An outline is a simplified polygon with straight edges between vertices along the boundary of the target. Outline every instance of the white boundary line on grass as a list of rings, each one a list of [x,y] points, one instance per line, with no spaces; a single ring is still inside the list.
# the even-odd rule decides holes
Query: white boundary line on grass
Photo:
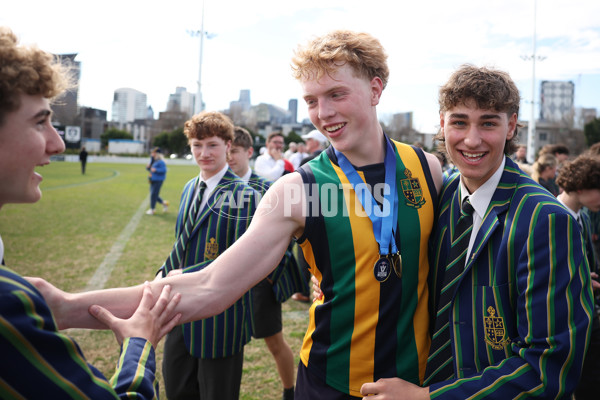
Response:
[[[84,290],[85,291],[96,290],[103,289],[117,262],[120,258],[127,243],[136,229],[145,211],[149,206],[149,197],[148,195],[140,205],[138,209],[124,229],[122,231],[109,252],[88,282]]]

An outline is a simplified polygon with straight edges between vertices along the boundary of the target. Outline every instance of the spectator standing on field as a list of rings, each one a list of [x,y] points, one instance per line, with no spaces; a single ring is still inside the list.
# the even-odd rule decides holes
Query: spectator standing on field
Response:
[[[159,148],[154,148],[151,153],[152,162],[146,167],[150,174],[149,176],[150,186],[150,209],[145,213],[152,216],[155,212],[155,207],[157,202],[163,206],[163,212],[167,212],[169,204],[168,200],[163,200],[160,196],[160,190],[166,178],[167,169],[163,154]]]
[[[82,147],[82,148],[79,154],[79,159],[81,164],[81,168],[82,174],[85,174],[87,160],[88,156],[88,152],[87,152],[85,147]]]

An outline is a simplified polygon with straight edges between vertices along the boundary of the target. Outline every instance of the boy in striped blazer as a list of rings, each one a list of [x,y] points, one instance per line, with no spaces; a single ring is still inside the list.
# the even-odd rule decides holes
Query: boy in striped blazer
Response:
[[[430,281],[434,296],[431,306],[431,315],[436,317],[424,388],[396,378],[363,385],[363,394],[389,395],[395,399],[459,399],[568,398],[577,387],[590,335],[590,323],[593,313],[593,300],[589,270],[579,226],[566,209],[550,194],[527,176],[507,155],[512,153],[517,133],[520,96],[516,86],[508,74],[497,70],[464,65],[455,72],[440,90],[440,131],[437,138],[459,172],[445,179],[439,206],[438,227],[430,245],[432,266]],[[464,249],[453,249],[462,240],[454,235],[460,215],[472,213],[472,221]],[[460,211],[465,201],[471,204],[469,212]],[[453,271],[459,272],[452,279],[448,279]]]
[[[596,296],[600,294],[600,282],[598,282],[598,270],[600,263],[592,242],[592,231],[589,212],[600,212],[600,155],[594,155],[589,152],[579,156],[573,160],[564,162],[556,178],[556,182],[562,191],[557,198],[575,218],[581,228],[592,278],[592,287]],[[596,384],[600,375],[600,305],[596,297],[595,308],[593,317],[591,339],[584,363],[580,382],[575,392],[576,400],[596,399],[598,396]]]
[[[222,113],[205,111],[194,116],[184,124],[184,132],[188,139],[194,159],[200,168],[200,174],[185,185],[181,198],[176,227],[176,242],[172,252],[161,269],[163,277],[169,274],[183,274],[184,278],[193,272],[203,270],[238,239],[247,229],[259,198],[258,193],[232,172],[227,163],[227,155],[232,145],[234,126],[230,119]],[[192,398],[233,400],[238,398],[242,373],[244,345],[251,340],[250,325],[248,319],[249,291],[240,296],[221,313],[206,318],[185,323],[168,334],[165,343],[163,370],[167,397],[174,400]],[[225,290],[227,286],[214,286],[212,290]]]
[[[153,299],[149,285],[144,285],[143,294],[131,303],[138,310],[131,318],[124,320],[117,318],[105,309],[94,305],[89,310],[96,327],[111,328],[122,347],[115,374],[109,382],[93,365],[88,363],[77,343],[70,337],[58,331],[62,326],[57,323],[47,302],[40,292],[19,274],[4,266],[4,247],[0,237],[0,356],[0,398],[54,399],[77,398],[107,399],[122,398],[152,399],[158,397],[158,383],[155,378],[155,348],[162,336],[178,322],[178,317],[170,321],[169,316],[178,300],[178,295],[169,300],[169,288]],[[42,178],[34,169],[50,163],[50,157],[64,151],[65,144],[51,123],[50,101],[70,87],[69,72],[49,54],[36,48],[18,45],[16,37],[8,28],[0,27],[0,133],[0,206],[11,203],[35,203],[41,199],[40,185]]]
[[[291,348],[284,338],[282,330],[282,308],[281,303],[288,299],[291,295],[303,287],[303,280],[291,252],[287,251],[274,272],[251,289],[250,294],[251,295],[249,321],[251,328],[252,336],[259,339],[263,338],[276,363],[277,368],[283,387],[283,393],[282,400],[293,400],[295,379],[294,370],[294,356]],[[259,176],[251,169],[249,164],[253,154],[253,140],[251,134],[244,128],[236,126],[234,130],[234,137],[228,157],[228,163],[233,172],[245,182],[263,196],[270,186],[271,182]],[[276,296],[276,294],[283,294],[283,296]]]

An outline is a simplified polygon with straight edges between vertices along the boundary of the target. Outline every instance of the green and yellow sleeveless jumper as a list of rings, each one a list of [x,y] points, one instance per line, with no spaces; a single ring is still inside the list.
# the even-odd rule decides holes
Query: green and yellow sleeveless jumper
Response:
[[[417,384],[423,381],[429,348],[428,269],[427,245],[434,221],[437,198],[435,188],[424,153],[418,148],[392,141],[396,152],[396,169],[398,204],[396,243],[402,255],[403,267],[401,280],[392,272],[387,280],[381,283],[374,278],[374,264],[379,257],[378,245],[373,233],[372,223],[339,166],[334,151],[331,147],[298,170],[303,179],[308,203],[304,235],[298,240],[312,274],[319,280],[324,299],[313,303],[310,312],[309,326],[304,339],[301,354],[301,362],[336,390],[360,397],[361,384],[388,377],[399,377]],[[373,187],[384,182],[384,168],[382,163],[357,169],[362,179]]]

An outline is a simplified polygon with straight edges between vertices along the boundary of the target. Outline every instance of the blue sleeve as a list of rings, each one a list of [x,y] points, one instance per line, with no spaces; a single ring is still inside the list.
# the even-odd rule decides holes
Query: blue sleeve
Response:
[[[163,160],[159,160],[155,162],[152,167],[155,169],[155,173],[159,174],[163,174],[167,172],[166,164]]]
[[[154,348],[146,339],[140,338],[126,338],[123,343],[116,371],[110,382],[120,399],[127,399],[131,398],[140,399],[151,399],[158,398],[158,382],[155,376],[155,369],[156,365]]]
[[[54,319],[49,308],[40,294],[22,278],[3,267],[0,271],[0,353],[2,357],[0,364],[0,393],[16,398],[40,398],[53,399],[76,398],[110,399],[131,397],[150,399],[157,397],[153,384],[154,378],[154,349],[143,339],[135,339],[136,346],[146,348],[134,354],[129,345],[125,346],[120,364],[129,366],[125,370],[137,371],[128,375],[117,369],[119,384],[113,387],[97,369],[87,362],[77,343],[69,337],[57,331]],[[146,342],[143,347],[139,341]]]

